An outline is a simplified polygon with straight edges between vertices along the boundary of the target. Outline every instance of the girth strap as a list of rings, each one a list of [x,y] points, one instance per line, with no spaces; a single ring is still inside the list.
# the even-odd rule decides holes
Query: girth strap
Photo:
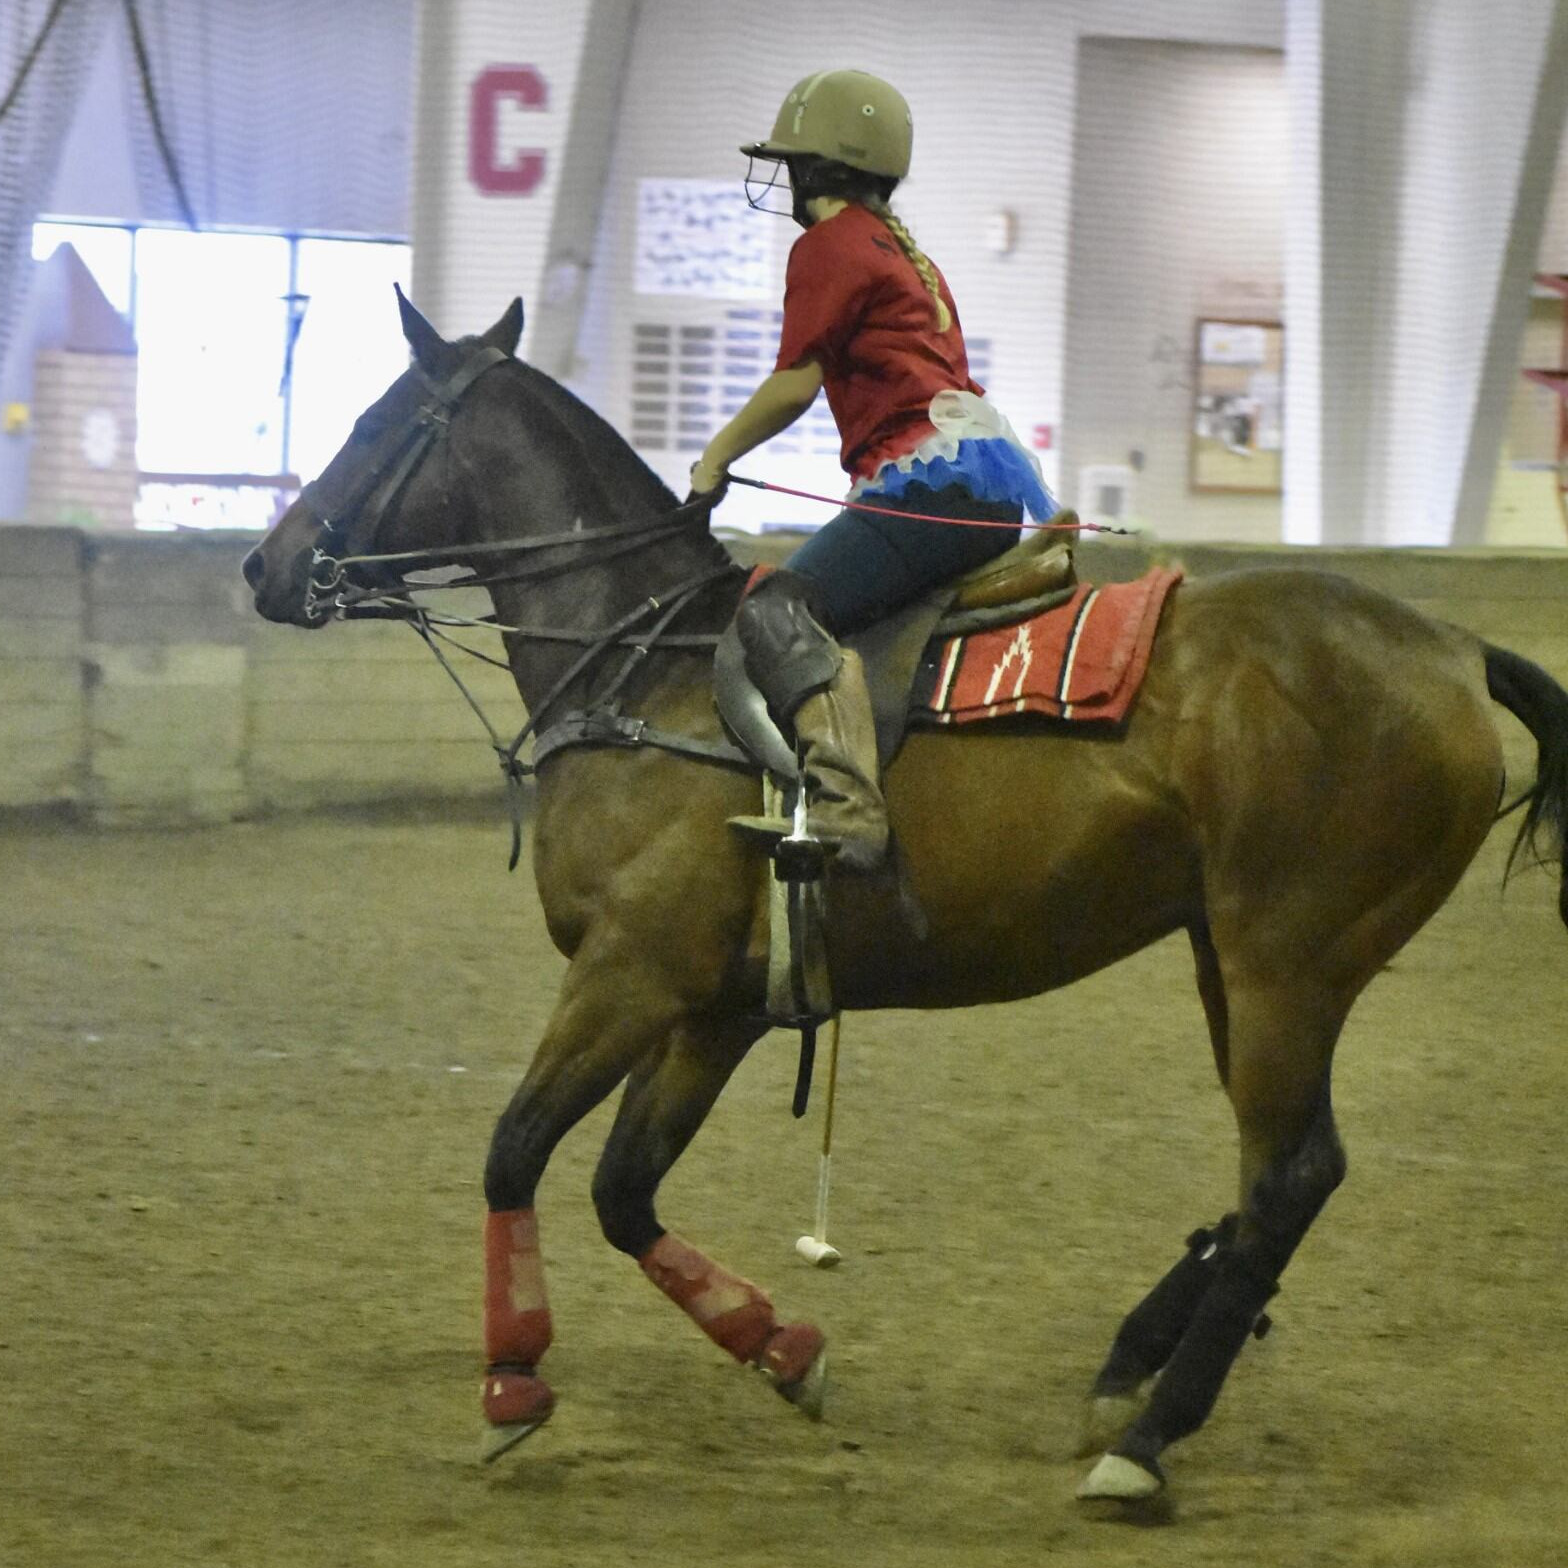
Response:
[[[548,757],[571,746],[604,745],[627,747],[647,746],[755,772],[759,770],[751,757],[739,748],[723,741],[709,741],[652,726],[644,719],[603,709],[570,711],[537,736],[528,767],[536,771]]]

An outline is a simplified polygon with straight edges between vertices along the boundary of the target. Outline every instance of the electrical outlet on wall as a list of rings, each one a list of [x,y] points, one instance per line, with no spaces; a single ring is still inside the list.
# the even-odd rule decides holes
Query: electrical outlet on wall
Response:
[[[1133,515],[1136,477],[1132,467],[1124,464],[1090,464],[1079,468],[1077,509],[1084,520],[1126,527]]]

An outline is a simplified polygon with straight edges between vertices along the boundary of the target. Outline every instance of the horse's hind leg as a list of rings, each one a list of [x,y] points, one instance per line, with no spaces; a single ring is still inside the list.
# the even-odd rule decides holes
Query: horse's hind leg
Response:
[[[1166,1447],[1198,1429],[1210,1413],[1232,1363],[1278,1286],[1279,1277],[1314,1219],[1345,1173],[1345,1158],[1334,1127],[1329,1088],[1331,1056],[1347,1007],[1340,1001],[1281,989],[1232,988],[1229,993],[1230,1049],[1228,1088],[1241,1134],[1241,1203],[1234,1244],[1213,1254],[1215,1267],[1145,1407],[1080,1488],[1080,1497],[1133,1497],[1151,1494],[1164,1482],[1158,1459]]]
[[[1108,1356],[1093,1383],[1078,1455],[1084,1458],[1110,1448],[1145,1408],[1144,1386],[1164,1368],[1180,1342],[1234,1242],[1237,1215],[1228,1213],[1213,1228],[1202,1228],[1187,1238],[1185,1253],[1121,1323]]]
[[[484,1325],[487,1367],[481,1401],[489,1432],[483,1457],[493,1460],[542,1424],[553,1411],[554,1395],[536,1370],[553,1337],[534,1204],[536,1186],[560,1137],[613,1090],[638,1060],[656,1047],[680,1014],[680,1004],[657,979],[628,960],[579,955],[568,972],[557,1007],[525,1077],[495,1128],[485,1171],[486,1200]]]
[[[741,1058],[763,1031],[758,1025],[739,1020],[696,1019],[679,1024],[663,1047],[633,1071],[594,1178],[593,1196],[605,1236],[614,1246],[636,1259],[649,1279],[684,1311],[710,1339],[738,1361],[759,1369],[785,1398],[814,1418],[820,1417],[825,1381],[824,1341],[819,1331],[809,1324],[780,1325],[766,1294],[660,1226],[653,1201],[659,1184],[690,1141]]]

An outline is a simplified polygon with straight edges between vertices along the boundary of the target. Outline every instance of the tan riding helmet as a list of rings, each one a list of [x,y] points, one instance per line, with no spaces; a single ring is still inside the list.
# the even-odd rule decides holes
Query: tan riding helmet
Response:
[[[795,84],[781,107],[769,139],[740,147],[749,156],[776,160],[799,154],[813,154],[869,173],[901,179],[908,175],[912,143],[912,121],[908,103],[896,89],[881,79],[856,69],[818,72]]]

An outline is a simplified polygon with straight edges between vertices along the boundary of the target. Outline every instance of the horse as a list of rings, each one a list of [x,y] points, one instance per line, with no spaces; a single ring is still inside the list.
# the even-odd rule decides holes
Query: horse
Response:
[[[1568,693],[1533,663],[1381,594],[1319,571],[1264,568],[1187,580],[1169,598],[1136,708],[1114,737],[1088,737],[1061,723],[1019,721],[911,731],[884,780],[902,871],[828,877],[827,951],[835,1004],[844,1009],[972,1007],[1060,988],[1179,931],[1188,935],[1218,1078],[1233,1110],[1240,1149],[1236,1206],[1192,1234],[1170,1270],[1126,1316],[1088,1393],[1081,1498],[1146,1499],[1166,1485],[1162,1454],[1202,1424],[1300,1241],[1347,1170],[1330,1099],[1334,1048],[1356,996],[1445,901],[1503,811],[1504,771],[1495,704],[1533,733],[1539,758],[1508,868],[1530,849],[1564,867],[1558,907],[1568,925]],[[767,851],[726,824],[757,805],[759,770],[736,766],[712,700],[712,649],[743,595],[746,575],[709,531],[709,508],[677,499],[608,424],[554,380],[517,358],[521,300],[483,334],[446,342],[398,291],[411,365],[359,418],[345,444],[243,562],[261,616],[317,630],[360,593],[386,592],[418,566],[465,564],[488,589],[516,683],[540,740],[532,827],[537,890],[551,939],[570,963],[553,1013],[519,1087],[497,1120],[485,1165],[485,1429],[492,1458],[548,1419],[556,1399],[538,1368],[553,1335],[534,1207],[536,1186],[561,1136],[622,1084],[625,1088],[591,1185],[601,1231],[720,1346],[810,1416],[822,1413],[826,1339],[812,1323],[781,1323],[767,1294],[659,1224],[656,1191],[765,1028]],[[926,919],[917,931],[907,917],[910,890]]]

